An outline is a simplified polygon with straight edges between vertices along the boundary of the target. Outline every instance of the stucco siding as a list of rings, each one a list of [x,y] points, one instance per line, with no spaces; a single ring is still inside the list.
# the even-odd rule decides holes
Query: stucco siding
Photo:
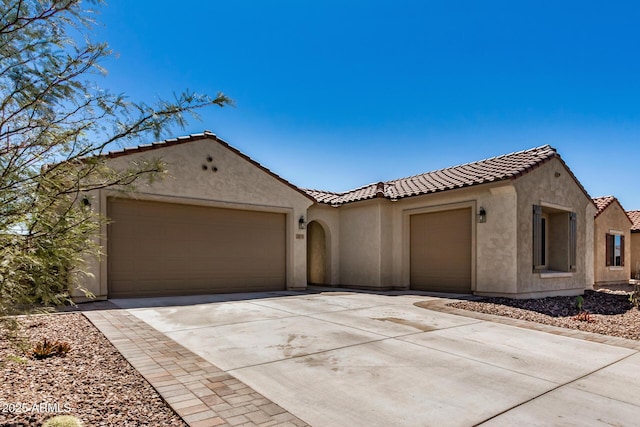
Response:
[[[479,206],[484,207],[487,213],[487,222],[477,224],[477,279],[476,294],[499,293],[512,293],[516,291],[517,278],[517,195],[512,185],[506,185],[490,189],[489,194],[485,194],[478,201]]]
[[[594,220],[594,279],[596,285],[620,283],[628,282],[631,275],[632,263],[630,259],[631,250],[631,245],[630,230],[631,224],[626,214],[617,202],[613,202],[600,213]],[[606,234],[623,234],[625,238],[624,256],[625,254],[624,266],[606,266]]]
[[[91,194],[92,208],[106,216],[108,197],[132,197],[137,199],[235,209],[272,211],[286,214],[287,263],[287,289],[297,289],[306,288],[306,231],[298,229],[298,218],[306,215],[307,209],[313,202],[305,196],[213,139],[202,139],[185,143],[127,155],[110,159],[108,164],[115,169],[127,168],[131,162],[152,158],[159,158],[166,164],[166,173],[160,178],[149,184],[143,177],[136,185],[135,191],[129,194],[122,194],[113,189],[100,190]],[[93,263],[93,279],[87,282],[89,290],[99,297],[107,296],[106,258],[104,257],[97,263]],[[106,248],[106,226],[100,239],[102,246]]]
[[[517,258],[518,268],[517,297],[538,297],[548,295],[579,294],[593,285],[593,219],[595,212],[595,206],[577,184],[559,159],[553,159],[514,181],[518,199],[518,239],[518,253]],[[546,273],[533,273],[533,205],[547,206],[556,211],[576,212],[577,254],[575,271],[552,274]]]
[[[630,265],[632,274],[632,278],[636,279],[640,279],[640,232],[635,232],[630,234]]]
[[[381,228],[380,201],[366,201],[361,203],[340,207],[340,284],[345,286],[368,287],[381,287],[380,267],[381,263],[380,255],[381,251]]]

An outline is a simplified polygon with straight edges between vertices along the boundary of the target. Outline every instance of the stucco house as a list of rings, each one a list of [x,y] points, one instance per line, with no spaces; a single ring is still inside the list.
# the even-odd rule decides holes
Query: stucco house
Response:
[[[630,264],[632,279],[640,279],[640,210],[635,210],[626,212],[632,222],[630,240]]]
[[[630,257],[630,232],[632,223],[629,217],[617,199],[611,195],[592,199],[598,209],[594,220],[594,279],[595,285],[623,284],[629,282],[631,268]]]
[[[299,189],[209,132],[110,153],[108,160],[113,167],[122,168],[144,156],[160,158],[166,163],[166,179],[139,185],[134,194],[124,194],[114,189],[101,189],[89,195],[92,208],[112,219],[99,238],[106,255],[92,264],[93,278],[87,287],[99,298],[291,289],[304,289],[308,283],[376,289],[412,289],[523,297],[579,294],[594,284],[593,249],[595,204],[555,150],[548,145],[406,178],[373,184],[343,193]]]

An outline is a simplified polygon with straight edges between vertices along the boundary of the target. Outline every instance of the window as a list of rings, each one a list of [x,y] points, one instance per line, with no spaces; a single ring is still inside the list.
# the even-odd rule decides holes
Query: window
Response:
[[[620,267],[624,266],[624,244],[625,240],[624,235],[616,234],[612,234],[606,233],[606,249],[605,253],[606,257],[606,266],[615,266]]]
[[[533,272],[540,272],[548,271],[555,272],[575,272],[577,255],[576,251],[577,239],[577,217],[575,213],[556,208],[538,205],[533,205]]]

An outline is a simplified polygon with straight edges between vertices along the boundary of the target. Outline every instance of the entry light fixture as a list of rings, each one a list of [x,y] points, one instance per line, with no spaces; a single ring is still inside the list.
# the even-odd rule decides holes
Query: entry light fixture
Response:
[[[480,207],[479,211],[477,214],[477,222],[480,223],[486,223],[487,215],[486,210],[482,207]]]
[[[299,228],[300,230],[305,229],[307,224],[305,220],[305,218],[302,214],[302,217],[301,215],[298,222]]]

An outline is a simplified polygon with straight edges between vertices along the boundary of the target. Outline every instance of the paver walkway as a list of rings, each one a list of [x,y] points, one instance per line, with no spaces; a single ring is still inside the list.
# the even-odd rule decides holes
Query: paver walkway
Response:
[[[188,350],[141,320],[124,310],[110,310],[106,311],[86,311],[85,315],[109,340],[128,361],[158,392],[167,403],[192,427],[217,426],[305,426],[309,425],[283,409],[232,376]]]

